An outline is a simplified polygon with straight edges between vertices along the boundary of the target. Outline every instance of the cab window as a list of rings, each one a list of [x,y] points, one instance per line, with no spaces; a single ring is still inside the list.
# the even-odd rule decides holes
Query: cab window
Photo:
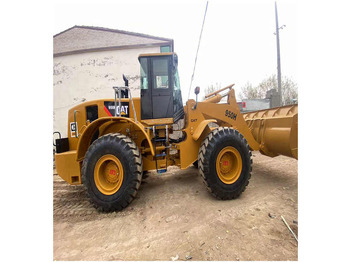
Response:
[[[152,78],[154,82],[154,89],[168,89],[169,87],[169,73],[168,58],[166,57],[160,57],[155,59],[154,58],[152,65]]]
[[[141,71],[141,89],[148,89],[148,82],[149,84],[148,78],[148,74],[147,76],[148,70],[148,65],[147,60],[146,58],[142,58],[140,59]]]

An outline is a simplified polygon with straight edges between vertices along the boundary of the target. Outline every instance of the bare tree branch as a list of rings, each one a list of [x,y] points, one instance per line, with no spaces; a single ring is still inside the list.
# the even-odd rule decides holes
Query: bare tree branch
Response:
[[[238,96],[241,100],[246,99],[265,99],[267,90],[273,89],[278,90],[277,85],[277,78],[275,74],[261,81],[257,86],[253,87],[251,83],[246,83],[241,89],[241,91]],[[291,79],[287,77],[282,77],[282,105],[293,104],[293,100],[298,98],[298,88],[296,83]]]

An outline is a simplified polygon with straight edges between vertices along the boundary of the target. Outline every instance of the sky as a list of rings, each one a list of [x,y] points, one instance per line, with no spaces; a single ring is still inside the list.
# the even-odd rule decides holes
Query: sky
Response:
[[[256,85],[265,78],[277,73],[277,55],[275,29],[275,12],[273,0],[250,1],[229,1],[209,0],[205,22],[199,49],[194,77],[190,94],[190,98],[194,98],[194,88],[199,85],[201,89],[200,97],[204,96],[204,89],[210,85],[218,85],[224,87],[235,82],[236,96],[240,93],[240,88],[248,82]],[[54,2],[54,35],[75,25],[96,26],[129,31],[174,39],[174,50],[179,56],[179,71],[183,100],[186,101],[188,97],[197,49],[207,1],[203,0],[191,1],[128,1],[64,1]],[[296,63],[296,47],[297,5],[296,1],[277,1],[279,21],[279,25],[287,25],[280,32],[281,66],[282,76],[286,76],[297,82]]]

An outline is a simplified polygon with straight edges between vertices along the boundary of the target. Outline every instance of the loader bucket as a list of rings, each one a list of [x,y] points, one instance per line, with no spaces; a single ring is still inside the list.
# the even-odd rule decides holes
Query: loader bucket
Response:
[[[260,152],[265,155],[272,157],[280,155],[284,155],[298,159],[298,105],[290,105],[281,107],[244,113],[243,116],[255,139],[260,145]]]

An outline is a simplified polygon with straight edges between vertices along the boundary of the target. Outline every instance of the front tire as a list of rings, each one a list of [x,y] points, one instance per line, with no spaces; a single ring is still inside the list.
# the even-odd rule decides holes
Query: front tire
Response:
[[[142,171],[142,158],[136,144],[128,137],[122,134],[117,133],[102,136],[93,142],[86,153],[82,166],[82,181],[86,189],[87,194],[90,200],[99,211],[107,212],[118,211],[129,205],[135,197],[141,183]]]
[[[211,132],[204,140],[201,145],[198,156],[199,162],[199,171],[208,190],[214,196],[219,199],[225,200],[237,198],[245,189],[249,182],[251,175],[252,165],[251,152],[248,144],[245,138],[236,129],[225,127],[219,127]]]

